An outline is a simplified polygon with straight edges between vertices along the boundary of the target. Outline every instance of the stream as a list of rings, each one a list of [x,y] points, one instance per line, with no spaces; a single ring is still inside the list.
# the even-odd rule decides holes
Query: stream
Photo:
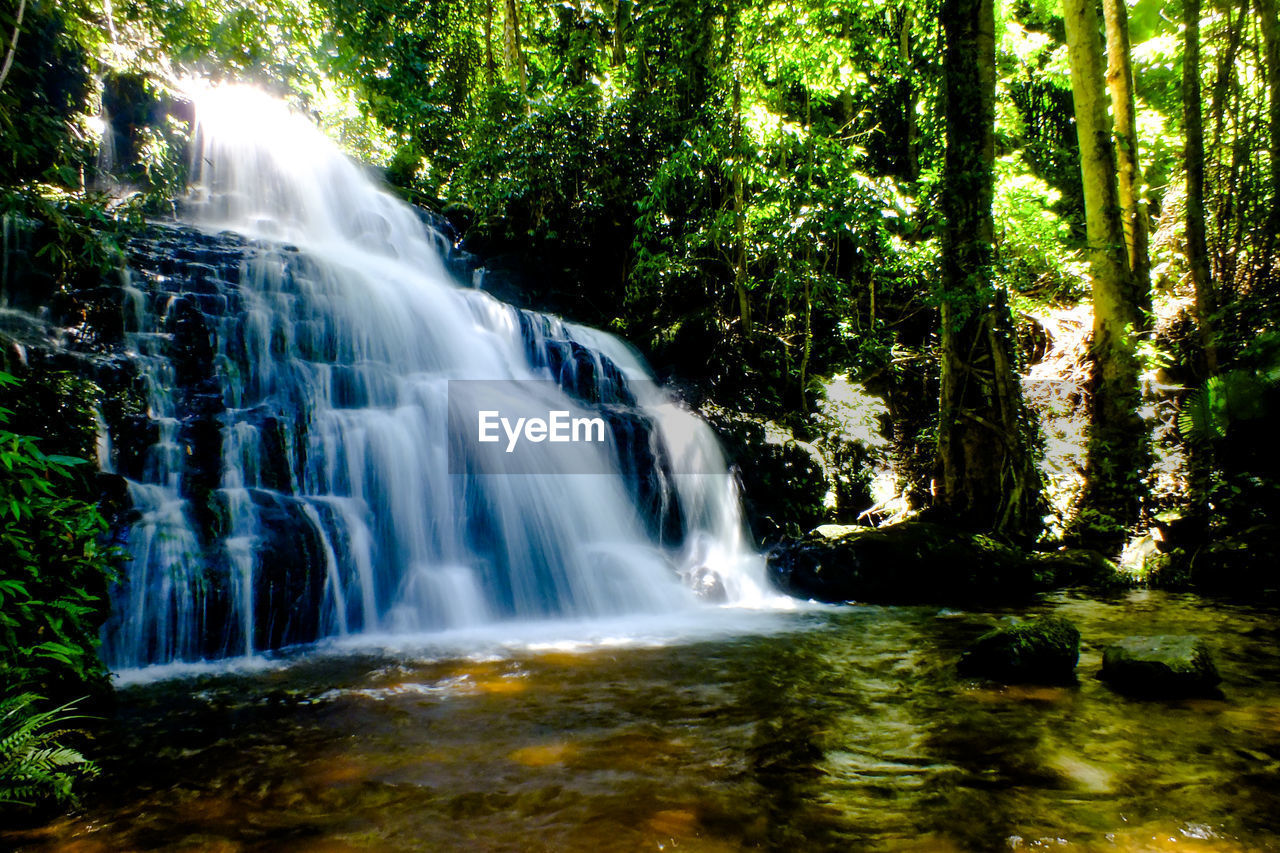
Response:
[[[160,677],[164,669],[128,673],[119,692],[119,713],[99,743],[105,780],[86,812],[26,835],[0,834],[0,842],[31,851],[206,850],[226,851],[629,850],[1263,850],[1280,848],[1280,658],[1275,611],[1170,594],[1134,590],[1109,599],[1057,593],[1016,614],[1053,612],[1076,621],[1083,636],[1078,684],[1069,687],[1003,686],[959,679],[953,666],[965,644],[1014,612],[959,612],[931,607],[846,607],[767,612],[715,609],[704,627],[691,631],[686,613],[664,625],[548,624],[501,634],[320,644],[263,661]],[[1224,679],[1222,700],[1143,701],[1121,697],[1097,679],[1102,646],[1121,635],[1194,632],[1208,639]]]

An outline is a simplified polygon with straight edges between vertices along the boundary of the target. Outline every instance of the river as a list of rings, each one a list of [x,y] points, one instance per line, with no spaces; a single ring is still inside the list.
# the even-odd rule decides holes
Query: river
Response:
[[[1148,591],[1130,591],[1109,599],[1058,593],[1016,613],[863,606],[757,613],[714,609],[707,625],[549,625],[512,634],[310,647],[261,664],[155,678],[156,670],[133,674],[119,692],[120,711],[100,745],[105,780],[87,811],[29,835],[7,838],[31,850],[531,851],[736,850],[1262,850],[1280,847],[1280,651],[1275,611]],[[995,623],[1031,612],[1054,612],[1074,620],[1084,636],[1076,686],[1001,686],[958,678],[954,664],[965,644]],[[1144,701],[1120,697],[1097,679],[1102,646],[1121,635],[1195,632],[1209,640],[1224,679],[1221,700]]]

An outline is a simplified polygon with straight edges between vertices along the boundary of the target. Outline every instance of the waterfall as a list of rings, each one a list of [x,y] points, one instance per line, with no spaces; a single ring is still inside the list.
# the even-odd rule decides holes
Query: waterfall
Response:
[[[696,591],[733,605],[768,599],[762,562],[745,535],[732,480],[711,430],[655,386],[638,354],[613,336],[508,305],[454,281],[445,264],[449,244],[416,210],[391,196],[302,116],[249,88],[198,86],[191,190],[177,226],[135,251],[126,320],[127,355],[138,377],[139,411],[130,423],[144,441],[103,440],[103,466],[126,477],[135,512],[124,543],[130,558],[104,635],[104,654],[113,668],[247,655],[326,637],[373,632],[427,632],[506,621],[606,617],[705,608]],[[604,441],[560,449],[575,454],[571,474],[528,452],[485,456],[460,436],[454,387],[502,388],[502,410],[523,416],[553,410],[600,416],[610,427]]]

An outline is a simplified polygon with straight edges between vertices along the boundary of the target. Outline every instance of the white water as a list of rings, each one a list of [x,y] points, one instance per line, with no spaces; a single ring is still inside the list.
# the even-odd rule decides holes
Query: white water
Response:
[[[190,446],[182,441],[186,403],[170,355],[169,304],[149,304],[142,288],[135,288],[129,345],[142,377],[157,438],[130,492],[140,515],[129,536],[130,563],[105,635],[107,660],[117,668],[242,656],[298,641],[355,635],[407,637],[550,620],[579,621],[686,612],[692,624],[707,610],[678,578],[702,567],[719,576],[730,604],[760,606],[776,600],[764,580],[763,562],[744,533],[734,486],[711,430],[652,386],[640,357],[616,337],[549,318],[522,324],[518,310],[450,280],[442,262],[443,239],[344,155],[310,123],[256,90],[194,85],[199,153],[184,219],[208,231],[229,230],[259,242],[246,253],[235,294],[241,309],[213,319],[211,338],[224,411],[218,415],[222,464],[215,496],[223,525],[215,541],[203,541],[188,487]],[[571,342],[587,347],[598,384],[612,362],[633,384],[642,412],[656,422],[650,449],[670,461],[665,492],[679,509],[685,534],[678,548],[665,547],[648,533],[610,445],[574,446],[597,475],[562,475],[522,456],[506,461],[502,471],[483,470],[447,432],[449,379],[527,380],[553,378],[538,353],[544,346]],[[584,404],[547,384],[531,384],[524,399],[503,400],[518,415],[584,409]],[[304,575],[280,573],[282,535],[311,557]],[[288,461],[286,482],[263,469],[280,446]]]

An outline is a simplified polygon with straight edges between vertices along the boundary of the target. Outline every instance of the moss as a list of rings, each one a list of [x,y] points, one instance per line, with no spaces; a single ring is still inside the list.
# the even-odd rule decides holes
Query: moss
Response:
[[[1038,554],[1007,545],[993,537],[973,534],[928,522],[910,521],[878,528],[824,524],[807,537],[778,544],[769,553],[769,571],[776,586],[795,596],[831,602],[854,600],[899,603],[962,603],[968,601],[1015,600],[1058,586],[1085,584],[1109,585],[1114,582],[1114,565],[1096,552],[1072,551]]]
[[[964,653],[958,666],[962,675],[1009,681],[1059,682],[1072,680],[1079,655],[1080,632],[1070,621],[1060,617],[1042,617],[1012,626],[994,630],[983,635]]]

